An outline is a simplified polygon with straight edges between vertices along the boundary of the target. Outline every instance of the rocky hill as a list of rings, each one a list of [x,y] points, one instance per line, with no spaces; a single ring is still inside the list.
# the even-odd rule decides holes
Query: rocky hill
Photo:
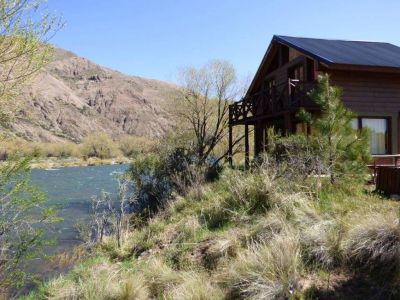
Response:
[[[86,59],[61,49],[56,49],[54,61],[47,66],[22,93],[22,110],[12,126],[12,130],[18,135],[29,140],[42,141],[51,141],[66,140],[79,141],[85,136],[93,132],[105,132],[113,136],[128,134],[151,137],[158,137],[163,135],[172,123],[165,109],[165,103],[172,98],[177,91],[177,87],[169,83],[132,76],[128,76],[121,73],[98,65]]]

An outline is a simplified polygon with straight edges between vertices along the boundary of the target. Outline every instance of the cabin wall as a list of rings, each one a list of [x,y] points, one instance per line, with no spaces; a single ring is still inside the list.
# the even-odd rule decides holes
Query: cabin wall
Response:
[[[341,87],[344,93],[342,99],[345,102],[346,106],[355,111],[377,112],[381,113],[392,112],[400,112],[400,74],[380,73],[359,72],[349,71],[330,71],[332,83]]]
[[[399,153],[399,135],[400,91],[400,74],[380,73],[345,71],[329,71],[333,85],[340,86],[343,90],[342,100],[346,106],[360,116],[381,117],[389,117],[391,121],[390,125],[391,137],[391,147],[392,153]]]

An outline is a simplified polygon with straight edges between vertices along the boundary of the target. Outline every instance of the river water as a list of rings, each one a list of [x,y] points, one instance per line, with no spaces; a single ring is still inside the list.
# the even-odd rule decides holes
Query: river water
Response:
[[[71,251],[76,246],[80,244],[79,234],[75,226],[78,223],[87,223],[91,212],[91,198],[94,196],[100,196],[103,190],[108,193],[113,197],[116,197],[118,192],[118,183],[116,179],[117,174],[125,172],[130,165],[107,165],[105,166],[69,167],[52,170],[42,170],[36,169],[32,171],[31,175],[32,183],[47,195],[48,201],[47,205],[55,205],[59,206],[59,216],[64,220],[54,225],[54,229],[49,232],[50,237],[56,240],[57,244],[46,249],[47,254],[54,254]],[[31,263],[31,271],[42,279],[56,275],[61,271],[53,268],[47,261],[42,259]]]

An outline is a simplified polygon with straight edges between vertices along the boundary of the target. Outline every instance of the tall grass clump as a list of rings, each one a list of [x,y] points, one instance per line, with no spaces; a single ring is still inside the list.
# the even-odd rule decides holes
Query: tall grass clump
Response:
[[[225,283],[227,287],[231,292],[231,297],[238,297],[242,299],[286,299],[294,292],[298,285],[298,281],[300,277],[301,266],[300,245],[298,237],[295,233],[287,232],[286,234],[276,235],[267,243],[252,244],[245,252],[239,254],[228,270],[228,272],[225,276]]]
[[[320,220],[305,227],[302,231],[301,240],[303,256],[303,260],[305,260],[308,265],[318,268],[319,267],[325,270],[331,270],[341,265],[343,260],[343,255],[341,247],[341,243],[343,239],[343,228],[334,220]]]
[[[219,300],[226,299],[224,291],[216,284],[211,281],[209,275],[198,272],[189,272],[185,277],[182,283],[171,290],[167,293],[166,298],[169,299],[194,300],[207,300],[212,299]]]
[[[152,258],[146,262],[146,268],[144,268],[143,272],[149,287],[150,292],[153,297],[159,297],[171,290],[176,286],[180,284],[184,281],[184,276],[180,273],[173,269],[165,263],[162,259],[158,258]]]
[[[232,172],[225,178],[227,186],[227,188],[231,190],[231,197],[228,197],[226,201],[227,206],[231,209],[244,209],[247,214],[250,214],[264,212],[270,209],[274,204],[274,176],[270,174],[267,170],[261,169],[257,169],[252,172],[244,173]]]
[[[392,282],[400,278],[400,227],[398,215],[390,214],[375,214],[366,218],[358,224],[354,225],[350,230],[344,241],[344,249],[347,261],[350,266],[372,278],[387,282]]]
[[[48,285],[45,297],[47,299],[91,299],[95,300],[120,299],[138,299],[142,300],[149,299],[149,291],[143,276],[134,272],[130,271],[119,266],[108,262],[104,262],[90,267],[81,267],[76,269],[67,277],[61,277],[55,280]]]

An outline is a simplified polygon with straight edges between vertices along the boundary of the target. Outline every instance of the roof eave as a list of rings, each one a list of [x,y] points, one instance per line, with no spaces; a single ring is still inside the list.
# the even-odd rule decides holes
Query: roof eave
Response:
[[[270,52],[272,47],[273,47],[275,35],[274,35],[267,49],[259,66],[255,74],[251,83],[250,84],[248,90],[247,88],[246,96],[248,96],[251,90],[254,88],[255,82],[258,77],[259,73],[260,73],[262,68],[264,65],[265,61],[269,55]]]
[[[400,67],[379,66],[367,65],[346,64],[332,64],[328,66],[326,66],[326,67],[331,70],[353,71],[361,71],[372,72],[391,73],[400,73]]]

